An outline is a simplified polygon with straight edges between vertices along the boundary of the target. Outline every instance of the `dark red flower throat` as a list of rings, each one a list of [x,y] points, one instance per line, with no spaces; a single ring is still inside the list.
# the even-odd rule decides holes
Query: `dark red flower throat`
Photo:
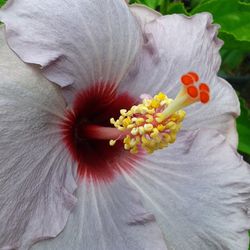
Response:
[[[121,109],[129,109],[137,102],[127,93],[117,95],[117,90],[114,84],[107,84],[99,83],[80,91],[75,98],[72,109],[67,111],[63,123],[62,130],[64,141],[72,157],[78,164],[78,175],[82,178],[87,178],[96,181],[111,181],[115,175],[120,172],[121,168],[126,171],[131,169],[132,164],[128,164],[128,160],[139,156],[132,155],[123,149],[123,143],[118,141],[115,146],[110,147],[109,140],[93,139],[87,130],[84,129],[91,125],[97,125],[105,127],[111,127],[110,121],[110,117],[119,118]]]

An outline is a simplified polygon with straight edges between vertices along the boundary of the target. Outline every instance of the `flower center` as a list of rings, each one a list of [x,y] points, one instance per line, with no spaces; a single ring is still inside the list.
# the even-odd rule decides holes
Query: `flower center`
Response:
[[[164,93],[160,92],[152,98],[148,96],[144,97],[140,104],[133,98],[126,93],[121,94],[117,94],[116,85],[104,83],[97,84],[78,93],[72,107],[66,112],[62,127],[62,131],[63,139],[72,157],[78,164],[78,173],[80,177],[85,177],[96,180],[109,181],[118,173],[122,170],[130,171],[134,161],[140,159],[145,152],[152,153],[156,150],[166,147],[170,144],[175,142],[177,134],[181,128],[185,113],[182,109],[196,102],[207,103],[210,98],[210,91],[208,85],[204,83],[199,83],[199,78],[197,74],[193,72],[189,72],[181,77],[180,81],[182,84],[179,92],[174,100],[170,99]]]
[[[120,109],[125,108],[130,109],[132,105],[136,104],[136,100],[126,93],[117,94],[116,85],[111,83],[98,83],[79,91],[75,98],[72,107],[68,108],[63,119],[61,127],[63,141],[67,148],[72,158],[77,164],[77,172],[80,179],[86,178],[90,180],[106,182],[111,181],[120,170],[130,171],[133,165],[128,162],[140,158],[140,154],[135,157],[123,149],[123,145],[122,141],[118,141],[114,147],[109,147],[109,139],[119,136],[120,131],[115,128],[111,128],[109,118],[112,117],[119,118],[119,113]]]
[[[115,145],[116,141],[123,138],[124,148],[134,154],[138,152],[142,147],[147,153],[152,153],[156,150],[166,147],[170,144],[175,142],[177,134],[182,126],[182,122],[185,116],[185,112],[181,109],[199,101],[204,104],[208,102],[210,97],[210,91],[208,85],[200,82],[199,87],[194,86],[199,82],[199,76],[193,72],[189,72],[181,77],[182,87],[174,100],[168,98],[165,94],[161,92],[152,98],[144,99],[141,104],[134,106],[129,110],[124,109],[120,110],[120,117],[116,120],[113,118],[110,119],[111,124],[120,131],[120,135],[109,141],[111,146]]]

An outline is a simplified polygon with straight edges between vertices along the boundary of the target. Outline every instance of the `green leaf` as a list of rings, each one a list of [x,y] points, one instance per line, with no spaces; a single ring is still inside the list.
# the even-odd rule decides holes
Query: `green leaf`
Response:
[[[151,8],[154,9],[158,8],[156,7],[159,6],[161,0],[134,0],[136,1],[131,1],[133,2],[146,5]]]
[[[243,50],[250,51],[250,7],[250,3],[237,0],[203,0],[199,5],[194,8],[191,12],[193,14],[206,11],[212,13],[214,18],[215,23],[221,24],[220,37],[225,40],[225,46],[228,48],[235,48],[238,46]]]
[[[159,9],[160,13],[164,15],[167,13],[169,2],[170,4],[170,0],[160,0],[160,4]]]
[[[170,0],[131,0],[130,3],[130,4],[134,3],[143,4],[155,10],[161,11],[160,12],[164,15],[168,14],[179,13],[189,15],[183,3],[181,2],[174,2],[170,3]]]
[[[167,9],[167,14],[179,13],[182,14],[189,15],[189,13],[187,12],[185,7],[183,3],[181,2],[177,2],[173,3],[170,3]]]
[[[240,2],[246,3],[250,3],[250,0],[240,0]]]
[[[250,111],[247,107],[245,102],[244,99],[240,98],[241,108],[241,114],[239,118],[237,120],[237,128],[239,136],[239,141],[238,150],[244,153],[249,154],[250,154],[250,115]]]
[[[249,232],[249,238],[250,236],[250,230]],[[249,250],[250,250],[250,246],[249,245]]]
[[[170,1],[171,0],[130,0],[129,2],[130,4],[134,3],[143,4],[155,10],[157,10],[161,12],[162,14],[166,14],[167,12],[168,5]]]
[[[0,0],[0,7],[2,7],[7,1],[8,0]]]
[[[223,64],[222,65],[222,69],[227,72],[231,72],[232,70],[236,70],[243,61],[245,56],[245,53],[242,51],[237,49],[235,50],[229,50],[225,48],[222,48],[220,52],[222,57]]]
[[[190,3],[192,9],[201,3],[201,0],[191,0]]]
[[[247,52],[249,52],[250,50],[250,41],[243,41],[237,40],[237,38],[233,35],[223,31],[220,31],[219,36],[219,38],[223,40],[224,42],[224,48],[229,49],[236,49],[241,50]]]

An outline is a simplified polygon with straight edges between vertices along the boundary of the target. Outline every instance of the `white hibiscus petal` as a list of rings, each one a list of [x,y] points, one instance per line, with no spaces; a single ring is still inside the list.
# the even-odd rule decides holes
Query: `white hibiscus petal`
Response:
[[[235,129],[235,119],[240,113],[240,107],[237,95],[236,94],[231,85],[227,83],[224,79],[216,77],[217,80],[212,84],[210,84],[211,88],[212,100],[208,104],[204,105],[198,103],[191,106],[186,109],[187,113],[187,116],[183,123],[183,127],[188,129],[205,128],[212,128],[217,130],[228,138],[228,140],[236,149],[238,144],[237,135]]]
[[[131,11],[138,20],[142,26],[143,30],[145,26],[145,24],[146,24],[152,21],[154,21],[161,16],[162,16],[160,13],[144,5],[138,4],[133,4],[129,6]]]
[[[155,216],[165,234],[168,249],[182,250],[187,249],[197,250],[222,249],[247,249],[249,241],[247,231],[250,227],[250,218],[247,216],[250,197],[250,172],[249,165],[243,161],[241,157],[228,144],[223,136],[212,130],[197,131],[183,132],[175,143],[167,149],[156,153],[149,157],[143,162],[137,162],[138,166],[135,170],[135,174],[131,175],[124,172],[124,175],[128,182],[134,186],[145,198],[145,204],[148,208]]]
[[[239,141],[237,129],[236,124],[236,120],[234,119],[230,119],[230,121],[227,127],[226,137],[228,142],[233,146],[236,148],[238,147],[238,141]],[[227,121],[229,121],[228,119]]]
[[[36,0],[31,1],[27,0],[11,0],[4,8],[0,10],[0,18],[6,25],[8,42],[11,47],[25,62],[39,64],[42,66],[42,70],[46,77],[61,86],[66,86],[74,83],[73,88],[82,88],[88,84],[92,84],[98,82],[107,82],[118,83],[127,71],[129,66],[134,59],[141,41],[138,26],[127,5],[124,0],[91,0],[61,1],[59,5],[57,0],[44,1]]]
[[[201,81],[209,84],[211,91],[211,100],[209,104],[205,105],[198,103],[186,108],[187,112],[187,116],[184,122],[184,127],[189,129],[202,127],[213,128],[215,127],[226,135],[225,124],[231,124],[230,120],[239,114],[239,103],[234,90],[227,82],[216,76],[218,70],[221,62],[219,52],[222,42],[217,37],[217,26],[211,24],[212,20],[210,15],[206,13],[202,13],[191,17],[187,17],[182,15],[172,15],[161,17],[156,20],[145,25],[144,33],[145,41],[143,52],[138,59],[133,69],[123,81],[122,90],[128,89],[138,96],[143,93],[147,93],[153,95],[160,91],[165,92],[169,97],[174,98],[180,89],[180,77],[184,74],[191,71],[197,72],[200,76]]]
[[[96,183],[82,183],[77,192],[78,201],[77,206],[71,215],[65,229],[57,238],[48,241],[40,242],[32,247],[32,250],[52,250],[70,249],[81,250],[85,249],[98,250],[150,250],[154,249],[161,250],[166,250],[165,242],[161,231],[158,227],[153,216],[147,213],[141,203],[137,192],[129,187],[127,183],[121,178],[117,178],[114,182],[98,184]]]
[[[65,102],[57,89],[30,67],[21,62],[8,47],[4,39],[3,31],[1,28],[0,33],[0,72],[1,76],[0,83],[0,156],[0,219],[1,223],[0,232],[0,249],[28,249],[30,245],[39,240],[50,237],[55,237],[64,227],[70,212],[77,199],[72,195],[76,187],[72,172],[72,164],[66,151],[61,142],[61,137],[58,123],[63,113]]]

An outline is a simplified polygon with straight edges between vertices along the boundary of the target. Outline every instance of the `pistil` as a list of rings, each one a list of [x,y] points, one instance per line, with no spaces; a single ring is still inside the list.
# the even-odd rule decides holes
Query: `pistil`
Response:
[[[106,140],[112,140],[114,137],[117,140],[123,139],[127,134],[128,133],[122,132],[113,127],[106,127],[97,125],[89,124],[90,125],[86,125],[82,128],[80,129],[82,130],[80,133],[83,137],[91,139]]]
[[[194,103],[199,102],[204,104],[208,102],[210,98],[210,91],[208,85],[204,83],[199,84],[199,77],[197,73],[193,72],[189,72],[181,77],[180,81],[182,85],[179,92],[174,100],[170,99],[165,94],[161,92],[152,98],[145,98],[141,104],[134,106],[129,110],[123,109],[120,112],[120,116],[118,120],[111,118],[110,121],[114,126],[122,135],[117,139],[123,139],[124,149],[128,150],[132,153],[136,153],[141,149],[142,149],[149,153],[153,153],[156,150],[166,147],[170,144],[175,142],[178,133],[182,125],[182,122],[185,116],[184,108]],[[117,140],[114,136],[109,145],[113,146]],[[198,84],[200,86],[194,86]]]
[[[199,80],[199,76],[194,72],[189,72],[181,77],[181,81],[182,85],[180,90],[175,99],[175,100],[170,103],[165,110],[163,110],[161,114],[157,120],[158,122],[162,122],[165,119],[173,114],[177,111],[182,109],[192,104],[200,101],[200,102],[205,104],[209,101],[210,95],[210,90],[207,84],[203,83],[200,84],[198,89],[195,85],[196,84],[197,84]]]
[[[82,138],[101,140],[109,140],[109,145],[114,146],[117,140],[122,140],[124,144],[124,149],[129,151],[134,154],[142,150],[146,151],[148,153],[152,153],[156,150],[166,147],[170,144],[175,142],[178,133],[182,126],[182,122],[186,114],[182,109],[199,101],[204,104],[208,102],[210,98],[210,91],[208,85],[204,83],[199,83],[199,76],[194,72],[190,72],[180,77],[181,87],[179,92],[174,100],[167,97],[167,95],[161,92],[156,95],[152,98],[146,94],[141,104],[132,106],[129,110],[125,109],[120,109],[120,117],[116,120],[112,117],[109,122],[115,127],[106,127],[98,125],[85,123],[83,127],[80,126],[77,132]]]

